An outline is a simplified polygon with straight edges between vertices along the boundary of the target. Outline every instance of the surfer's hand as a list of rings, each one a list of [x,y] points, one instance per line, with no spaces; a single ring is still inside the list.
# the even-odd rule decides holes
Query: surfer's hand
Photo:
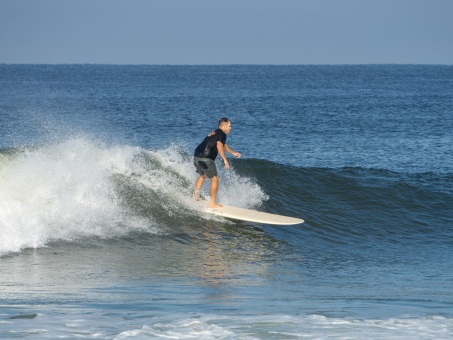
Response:
[[[224,166],[225,164],[225,169],[230,169],[230,166],[228,161],[225,161]]]
[[[232,153],[236,158],[240,158],[241,156],[242,155],[238,152],[232,152]]]

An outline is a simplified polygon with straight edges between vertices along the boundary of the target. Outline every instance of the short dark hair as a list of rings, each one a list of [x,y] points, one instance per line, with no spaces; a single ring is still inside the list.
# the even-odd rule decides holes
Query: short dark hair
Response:
[[[220,119],[218,124],[219,128],[222,124],[229,123],[230,121],[228,118],[224,117]]]

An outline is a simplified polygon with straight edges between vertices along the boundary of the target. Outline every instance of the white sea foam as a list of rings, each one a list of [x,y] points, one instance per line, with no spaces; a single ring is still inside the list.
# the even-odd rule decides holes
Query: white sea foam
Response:
[[[121,146],[109,146],[82,138],[74,138],[61,143],[19,152],[14,156],[2,156],[0,169],[0,255],[30,247],[35,248],[44,246],[51,240],[70,240],[85,236],[114,237],[136,229],[159,232],[159,227],[153,220],[153,215],[138,216],[130,211],[122,204],[125,197],[118,189],[114,179],[118,175],[133,183],[144,185],[159,197],[167,197],[165,203],[159,202],[153,204],[162,204],[169,215],[183,204],[193,208],[191,195],[197,175],[191,157],[181,151],[177,146],[155,151],[147,151],[137,147]],[[259,205],[266,197],[259,186],[248,179],[237,175],[233,170],[228,172],[222,171],[222,184],[219,191],[219,198],[226,204],[245,206]]]
[[[238,318],[227,316],[199,315],[188,318],[184,318],[163,322],[159,322],[136,329],[121,332],[115,339],[137,338],[158,339],[287,339],[323,339],[327,338],[342,339],[441,339],[451,338],[453,330],[453,319],[435,316],[430,317],[356,320],[358,319],[330,318],[319,315],[298,316],[282,315],[254,316],[246,316]]]
[[[39,247],[44,245],[50,240],[70,240],[75,237],[95,235],[103,237],[120,234],[129,228],[145,228],[146,224],[140,219],[126,218],[120,206],[110,177],[114,168],[125,166],[137,151],[133,148],[109,148],[81,139],[73,139],[60,144],[27,151],[4,163],[0,170],[0,225],[2,232],[0,236],[0,254],[19,250],[26,247]]]
[[[28,336],[33,333],[34,338],[49,339],[64,337],[118,339],[380,339],[384,340],[403,339],[451,339],[453,332],[453,319],[439,316],[375,319],[336,318],[319,315],[241,315],[237,316],[193,313],[187,314],[173,314],[150,316],[136,315],[132,318],[129,313],[127,318],[117,312],[107,313],[103,312],[86,314],[82,309],[56,313],[40,313],[32,320],[20,317],[7,318],[1,322],[0,336],[6,338]]]

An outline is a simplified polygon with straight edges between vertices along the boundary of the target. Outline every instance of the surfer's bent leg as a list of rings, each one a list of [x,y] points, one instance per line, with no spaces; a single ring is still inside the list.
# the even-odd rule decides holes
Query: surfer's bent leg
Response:
[[[204,182],[206,175],[200,175],[197,180],[195,184],[194,197],[195,200],[199,200],[201,199],[200,195],[200,191]]]

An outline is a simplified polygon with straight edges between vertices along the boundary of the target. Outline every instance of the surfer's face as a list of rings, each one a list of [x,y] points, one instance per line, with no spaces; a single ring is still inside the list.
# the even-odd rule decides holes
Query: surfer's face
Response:
[[[226,122],[228,123],[223,123],[220,127],[220,128],[225,134],[229,134],[231,130],[231,122]]]

